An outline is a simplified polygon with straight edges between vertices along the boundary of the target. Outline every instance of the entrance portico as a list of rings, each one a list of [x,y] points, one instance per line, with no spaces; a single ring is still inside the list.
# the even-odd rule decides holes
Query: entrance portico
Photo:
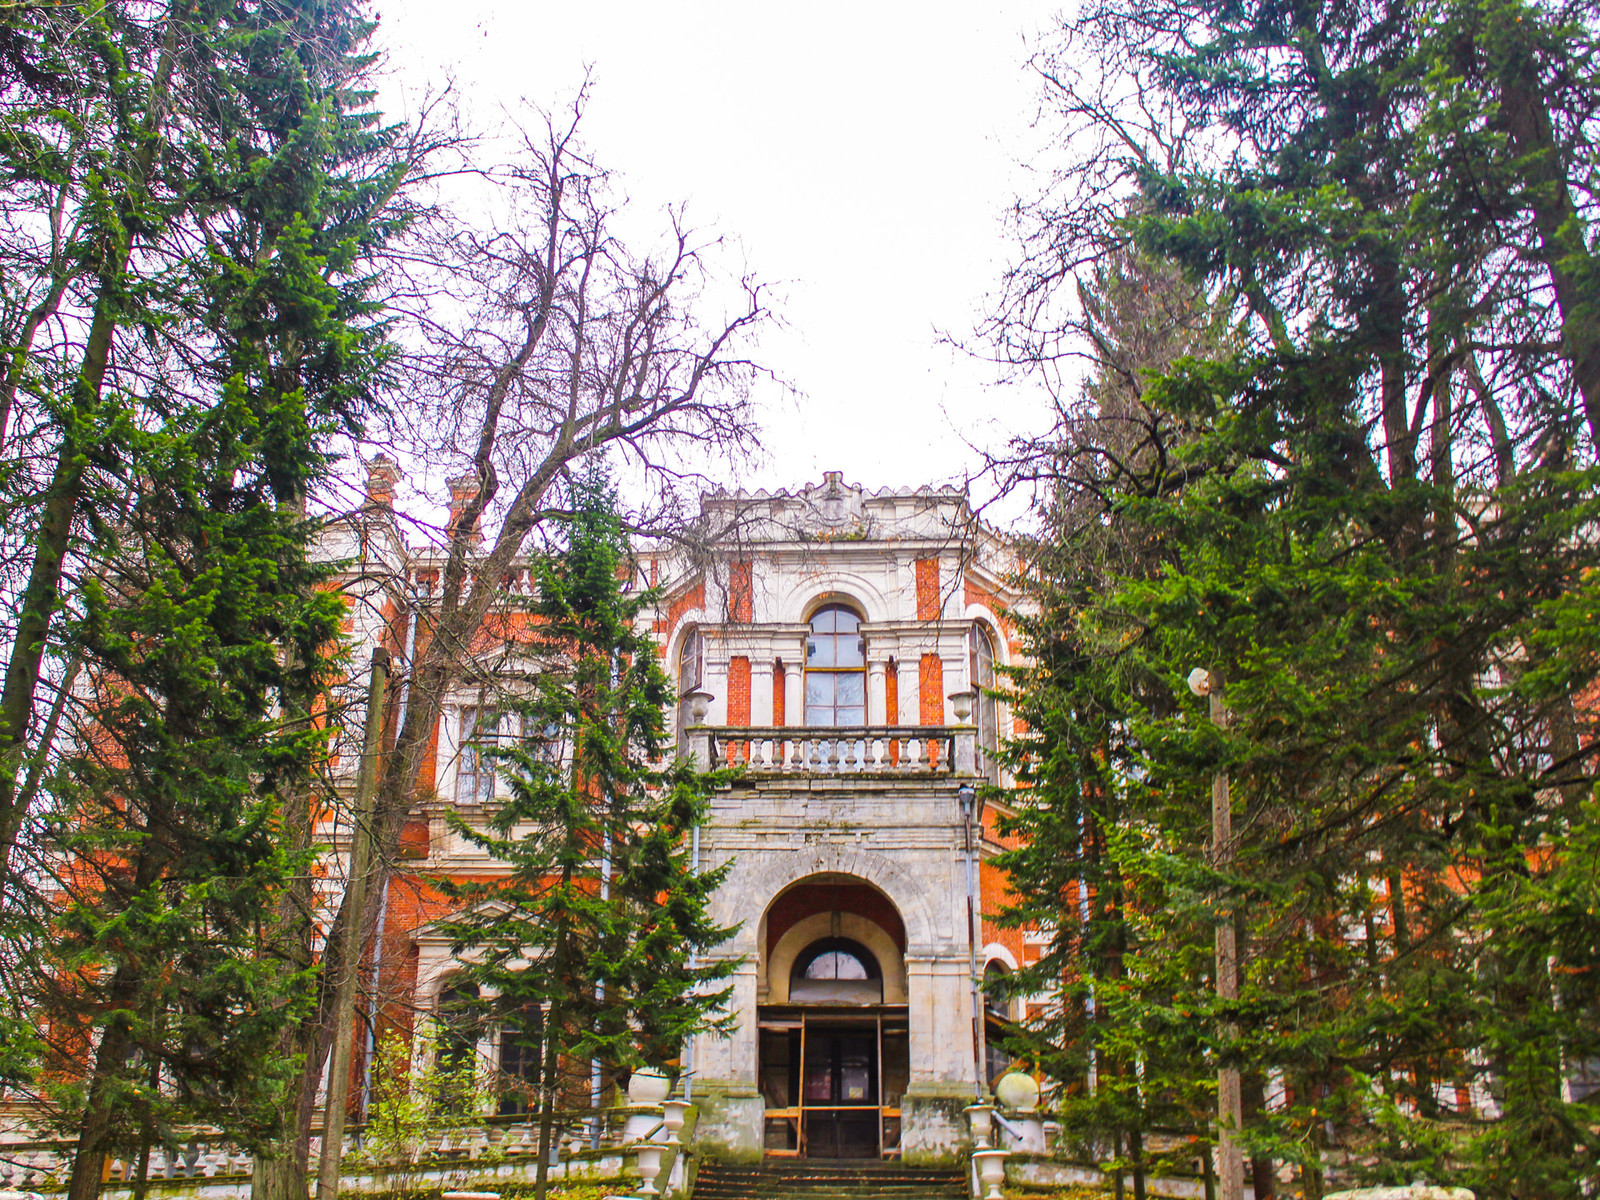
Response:
[[[731,1157],[900,1157],[909,1162],[936,1162],[954,1155],[966,1135],[958,1113],[976,1094],[965,884],[953,787],[947,779],[886,788],[866,780],[844,793],[840,780],[782,780],[747,789],[737,784],[717,800],[706,846],[733,858],[728,879],[713,900],[719,921],[746,920],[730,949],[744,956],[729,1004],[742,1018],[730,1037],[696,1039],[694,1095],[705,1100],[700,1136]],[[791,823],[823,798],[832,811],[874,827],[871,850],[857,837],[808,843],[803,832],[786,846],[774,846],[774,825]]]

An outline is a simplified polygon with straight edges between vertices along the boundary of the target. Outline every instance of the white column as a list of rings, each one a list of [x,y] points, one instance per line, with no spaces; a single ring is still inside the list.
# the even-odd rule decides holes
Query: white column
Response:
[[[906,958],[911,1084],[959,1084],[970,1087],[974,1081],[973,1027],[970,1003],[970,982],[964,945],[959,958]]]
[[[726,1010],[738,1014],[740,1019],[734,1031],[725,1037],[703,1032],[695,1037],[697,1088],[700,1081],[736,1087],[755,1087],[757,1083],[757,968],[752,956],[726,981],[732,991],[726,1003]]]
[[[896,724],[915,725],[920,723],[919,714],[920,707],[919,688],[920,653],[915,651],[904,654],[898,661],[898,696],[899,711],[890,722]]]
[[[800,657],[792,660],[784,658],[785,678],[785,689],[786,725],[798,727],[805,725],[803,701],[803,680],[804,658]]]

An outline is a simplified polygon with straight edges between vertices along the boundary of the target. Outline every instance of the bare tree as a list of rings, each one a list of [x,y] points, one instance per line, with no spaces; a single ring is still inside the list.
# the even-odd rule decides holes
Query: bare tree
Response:
[[[622,469],[668,492],[717,457],[755,444],[748,388],[761,372],[748,356],[754,335],[769,316],[760,289],[747,277],[726,288],[711,267],[716,240],[699,240],[677,208],[666,213],[669,231],[660,250],[642,255],[623,244],[616,229],[624,205],[577,137],[585,100],[581,95],[568,113],[522,132],[514,165],[486,175],[499,228],[436,225],[415,242],[416,305],[408,386],[396,435],[455,478],[466,498],[443,531],[443,564],[409,671],[409,699],[402,723],[381,763],[370,828],[379,876],[396,857],[432,732],[502,596],[501,583],[558,505],[559,484],[575,461],[606,451]],[[303,1200],[318,1079],[347,1015],[334,1011],[334,982],[365,953],[374,914],[355,910],[347,895],[326,933],[319,1010],[283,1049],[304,1059],[282,1153],[257,1157],[255,1195],[263,1200]],[[312,915],[307,907],[284,915],[288,933],[309,953]],[[730,296],[728,311],[707,315]]]

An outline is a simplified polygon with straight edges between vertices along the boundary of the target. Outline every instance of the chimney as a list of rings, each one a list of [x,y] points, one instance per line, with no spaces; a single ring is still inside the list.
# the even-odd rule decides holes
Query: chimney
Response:
[[[365,504],[367,508],[393,509],[396,487],[402,473],[397,463],[385,454],[380,453],[370,460],[367,466],[367,482]]]
[[[449,518],[446,529],[447,535],[453,539],[457,531],[457,527],[467,505],[477,497],[479,488],[479,481],[476,475],[462,475],[446,481],[450,491]],[[470,542],[475,545],[482,541],[480,513],[480,519],[474,521],[473,527],[469,532]]]

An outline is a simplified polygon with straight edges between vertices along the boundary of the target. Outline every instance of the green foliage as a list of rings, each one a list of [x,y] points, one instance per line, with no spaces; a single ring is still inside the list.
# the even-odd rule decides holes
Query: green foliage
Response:
[[[535,662],[528,692],[502,697],[503,724],[515,719],[521,733],[494,750],[510,795],[490,807],[482,826],[455,818],[457,832],[511,867],[507,878],[484,884],[440,884],[465,905],[459,916],[441,925],[455,940],[463,969],[494,996],[492,1015],[541,1031],[525,1052],[541,1055],[541,1067],[528,1085],[542,1107],[541,1156],[550,1136],[549,1115],[565,1087],[586,1088],[590,1060],[621,1070],[669,1064],[691,1033],[726,1027],[729,1018],[714,1015],[729,992],[719,985],[737,964],[703,957],[733,933],[708,919],[708,900],[728,868],[694,873],[690,859],[690,831],[705,818],[710,793],[723,777],[698,774],[688,760],[672,759],[664,719],[674,699],[651,638],[639,631],[654,594],[623,592],[629,549],[604,475],[595,468],[576,483],[564,549],[541,565],[531,624]]]
[[[1596,281],[1588,261],[1593,15],[1542,5],[1172,7],[1133,0],[1089,9],[1071,34],[1100,55],[1099,108],[1063,73],[1063,109],[1118,137],[1124,213],[1059,208],[1041,224],[1068,252],[1130,241],[1181,269],[1199,296],[1233,314],[1230,339],[1152,365],[1141,399],[1152,415],[1140,453],[1109,454],[1094,428],[1064,427],[1058,462],[1087,454],[1106,467],[1090,481],[1066,471],[1035,575],[1043,611],[1025,623],[1033,664],[1015,675],[1018,710],[1032,733],[1012,746],[1023,849],[1007,857],[1022,896],[1014,917],[1054,924],[1052,953],[1015,983],[1060,994],[1063,1004],[1034,1033],[1032,1053],[1069,1083],[1067,1113],[1091,1132],[1157,1118],[1204,1132],[1209,1078],[1221,1062],[1240,1066],[1249,1096],[1243,1142],[1255,1157],[1297,1164],[1306,1194],[1319,1194],[1333,1160],[1347,1179],[1456,1181],[1487,1195],[1580,1195],[1597,1166],[1592,1104],[1569,1102],[1562,1077],[1596,1056],[1600,990],[1590,966],[1600,913],[1571,886],[1592,863],[1596,650],[1592,631],[1600,508],[1587,344]],[[1236,1003],[1214,1000],[1210,943],[1221,921],[1235,925],[1244,966]],[[1218,771],[1232,777],[1232,863],[1209,846],[1208,793]],[[1230,722],[1218,729],[1183,685],[1192,667],[1207,667],[1223,686]],[[1096,1096],[1082,1088],[1091,1053],[1102,1069]]]
[[[301,1],[271,6],[13,6],[0,21],[7,118],[0,140],[0,181],[15,219],[0,236],[0,337],[7,354],[0,390],[0,503],[19,612],[0,707],[0,873],[16,903],[6,905],[7,968],[32,975],[6,991],[49,1036],[44,1058],[61,1104],[57,1120],[79,1136],[71,1194],[93,1195],[109,1150],[137,1151],[200,1120],[253,1147],[272,1137],[296,1063],[277,1049],[286,1030],[309,1015],[310,955],[289,953],[272,916],[281,907],[309,918],[309,796],[325,753],[324,735],[308,717],[334,677],[344,605],[322,589],[329,569],[311,562],[306,498],[333,462],[333,437],[360,431],[389,352],[369,273],[372,252],[397,226],[391,200],[405,172],[360,87],[370,23],[345,2]],[[35,709],[47,652],[59,656],[61,700],[49,722]]]
[[[373,1061],[371,1106],[364,1132],[364,1150],[373,1165],[386,1170],[386,1181],[394,1192],[415,1193],[422,1185],[421,1165],[430,1137],[441,1132],[478,1127],[493,1097],[475,1061],[412,1053],[412,1045],[422,1047],[435,1041],[437,1031],[427,1020],[419,1023],[410,1042],[400,1031],[390,1031],[378,1038]],[[482,1161],[462,1166],[464,1171],[484,1165]]]

